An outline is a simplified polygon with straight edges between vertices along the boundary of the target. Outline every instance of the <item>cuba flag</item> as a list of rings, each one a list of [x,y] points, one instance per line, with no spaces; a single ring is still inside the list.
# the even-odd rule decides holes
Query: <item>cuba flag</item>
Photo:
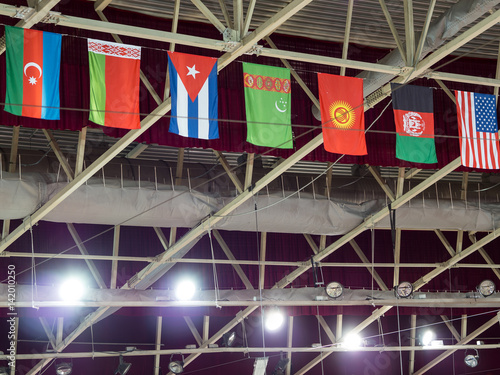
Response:
[[[169,131],[184,137],[204,139],[219,139],[218,122],[217,59],[215,58],[193,55],[175,52],[168,52],[171,98],[172,107]]]
[[[52,120],[60,119],[59,109],[60,105],[59,90],[60,63],[61,57],[61,35],[53,33],[7,26],[5,26],[6,44],[6,66],[7,64],[5,111],[20,116]]]

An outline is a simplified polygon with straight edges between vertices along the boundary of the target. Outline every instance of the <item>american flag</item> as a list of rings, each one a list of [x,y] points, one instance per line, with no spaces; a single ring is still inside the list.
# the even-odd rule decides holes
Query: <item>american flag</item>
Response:
[[[496,100],[494,95],[483,94],[461,91],[455,91],[459,127],[459,131],[462,165],[473,168],[486,169],[500,169],[500,156],[498,130],[496,107]]]

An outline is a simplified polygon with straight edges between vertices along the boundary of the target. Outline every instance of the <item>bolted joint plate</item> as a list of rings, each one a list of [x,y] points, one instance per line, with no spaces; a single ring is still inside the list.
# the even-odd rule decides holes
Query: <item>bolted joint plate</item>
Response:
[[[26,7],[23,6],[23,7],[16,8],[16,14],[12,17],[15,18],[22,19],[26,19],[36,12],[34,8]]]

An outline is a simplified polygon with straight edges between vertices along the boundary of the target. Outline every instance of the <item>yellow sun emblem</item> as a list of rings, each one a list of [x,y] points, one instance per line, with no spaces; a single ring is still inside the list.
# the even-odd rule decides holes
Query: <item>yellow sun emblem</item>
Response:
[[[342,129],[348,129],[352,127],[355,122],[355,113],[353,110],[352,106],[348,103],[344,101],[336,101],[331,104],[329,108],[329,113],[333,128],[334,127]]]

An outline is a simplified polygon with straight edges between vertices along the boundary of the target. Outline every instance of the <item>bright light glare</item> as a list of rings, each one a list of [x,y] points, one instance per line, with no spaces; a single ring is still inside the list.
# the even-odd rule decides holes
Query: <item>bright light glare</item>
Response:
[[[85,292],[85,287],[82,281],[76,278],[71,278],[64,281],[61,285],[59,289],[59,295],[62,300],[69,302],[73,302],[81,300]]]
[[[342,346],[349,349],[353,349],[360,348],[362,345],[362,338],[357,334],[348,334],[344,339]]]
[[[433,340],[435,336],[433,332],[431,331],[426,331],[423,336],[422,339],[422,345],[425,346],[429,346],[432,341]]]
[[[284,321],[284,317],[282,313],[278,309],[274,309],[272,310],[267,312],[265,321],[265,325],[268,330],[273,331],[279,329],[282,325]]]
[[[176,290],[176,298],[183,301],[190,300],[192,299],[195,293],[196,289],[196,287],[194,283],[190,280],[183,280],[177,285]]]

